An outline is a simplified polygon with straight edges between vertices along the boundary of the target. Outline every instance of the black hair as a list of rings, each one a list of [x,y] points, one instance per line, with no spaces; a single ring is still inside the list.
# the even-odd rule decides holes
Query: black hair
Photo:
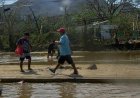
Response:
[[[51,41],[54,42],[55,42],[55,40]]]
[[[29,33],[24,33],[25,36],[29,36]]]

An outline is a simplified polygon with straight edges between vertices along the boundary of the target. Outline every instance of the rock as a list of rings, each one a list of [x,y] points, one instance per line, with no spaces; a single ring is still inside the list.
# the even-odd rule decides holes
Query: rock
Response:
[[[97,68],[96,64],[91,64],[93,65],[90,65],[87,69],[93,70],[97,69]]]

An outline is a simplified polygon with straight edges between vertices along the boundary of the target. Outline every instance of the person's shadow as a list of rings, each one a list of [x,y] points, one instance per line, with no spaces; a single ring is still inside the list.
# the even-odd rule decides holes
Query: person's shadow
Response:
[[[69,77],[73,79],[83,79],[84,77],[82,75],[78,74],[70,74],[70,75],[62,73],[58,73],[54,75],[61,75]]]
[[[32,70],[30,71],[26,71],[21,74],[28,75],[32,75],[30,74],[39,75],[36,71]]]

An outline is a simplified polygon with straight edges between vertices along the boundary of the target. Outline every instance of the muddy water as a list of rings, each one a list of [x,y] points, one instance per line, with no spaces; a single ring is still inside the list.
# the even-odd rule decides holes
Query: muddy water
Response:
[[[0,98],[140,98],[140,84],[101,84],[95,83],[97,84],[83,83],[78,84],[76,83],[55,83],[37,84],[31,84],[27,83],[23,84],[18,84],[14,83],[16,84],[2,84],[3,86],[3,90],[2,95]]]
[[[139,64],[140,62],[140,51],[108,51],[98,52],[82,51],[77,51],[73,53],[72,57],[73,57],[75,62],[78,63],[87,63],[85,64],[94,63],[124,63],[122,64],[127,63],[127,64],[132,63]],[[6,64],[10,63],[10,64],[19,62],[19,60],[17,56],[16,57],[14,53],[0,53],[0,64]],[[38,53],[31,53],[32,55],[32,63],[37,64],[43,64],[48,61],[47,57],[47,53],[45,52],[42,52]],[[56,56],[58,54],[55,54],[54,58],[53,56],[53,61],[57,61]]]

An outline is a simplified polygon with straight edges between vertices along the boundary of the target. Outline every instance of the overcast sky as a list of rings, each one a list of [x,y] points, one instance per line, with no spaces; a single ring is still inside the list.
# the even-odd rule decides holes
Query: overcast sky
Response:
[[[0,0],[0,4],[1,6],[3,2],[5,5],[14,3],[15,2],[19,0]]]

